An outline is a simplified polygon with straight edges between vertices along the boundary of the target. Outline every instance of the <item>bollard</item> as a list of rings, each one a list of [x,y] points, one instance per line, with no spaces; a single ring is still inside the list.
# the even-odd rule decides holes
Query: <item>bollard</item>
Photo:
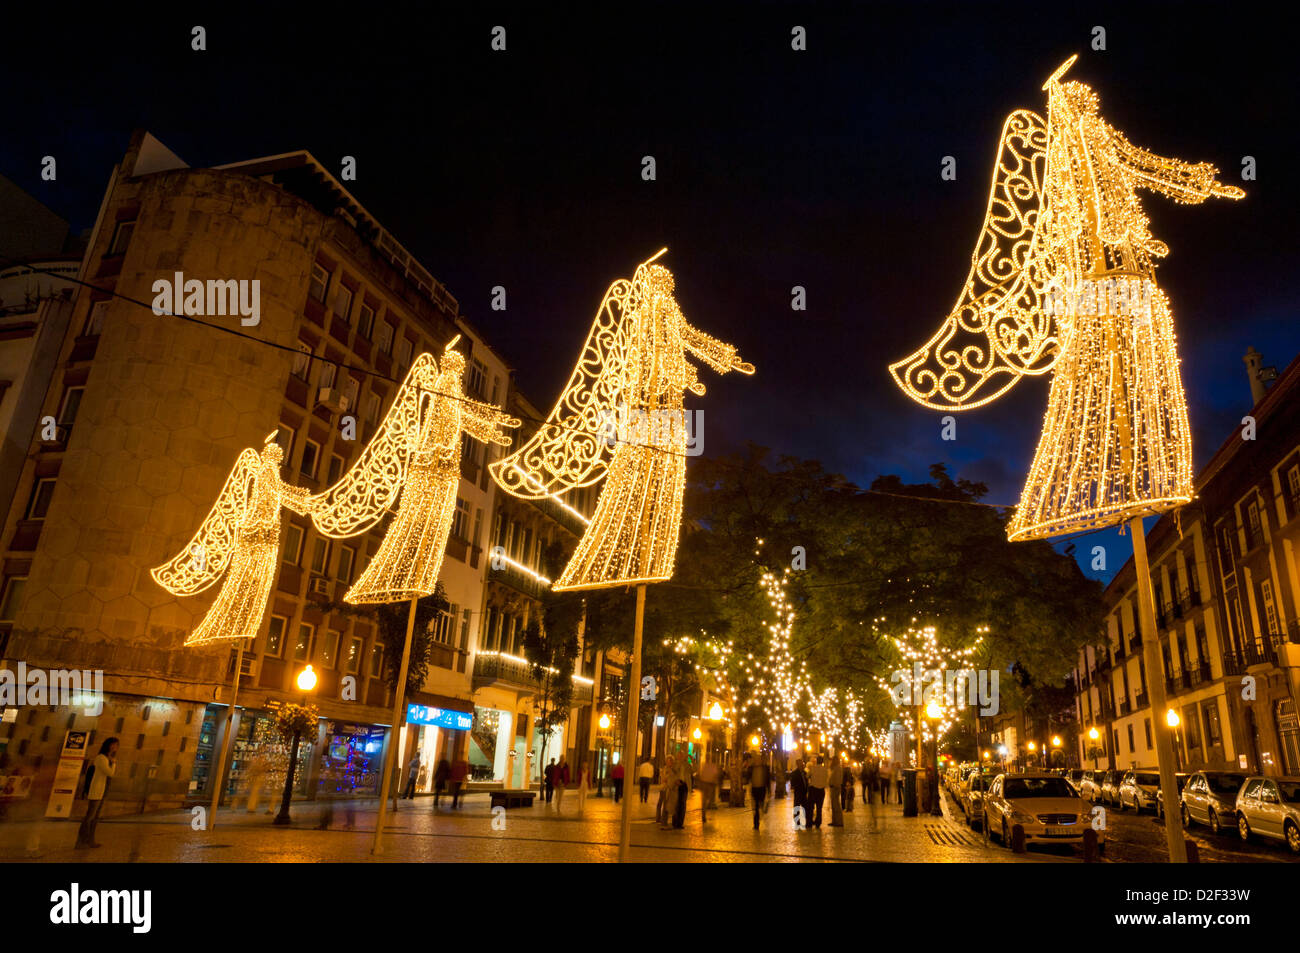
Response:
[[[1083,834],[1083,860],[1087,863],[1094,863],[1098,861],[1098,838],[1097,831],[1091,828],[1086,828]]]
[[[1022,854],[1026,852],[1026,846],[1025,831],[1023,825],[1019,824],[1015,824],[1011,829],[1011,847],[1014,853]]]
[[[1185,846],[1187,858],[1187,863],[1199,863],[1199,848],[1196,842],[1189,840],[1185,840]]]

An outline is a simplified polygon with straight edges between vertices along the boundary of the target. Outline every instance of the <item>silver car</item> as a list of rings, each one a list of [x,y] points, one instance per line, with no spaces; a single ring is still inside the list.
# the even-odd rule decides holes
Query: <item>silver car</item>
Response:
[[[1158,773],[1150,771],[1128,771],[1124,776],[1119,787],[1119,808],[1122,812],[1131,804],[1139,814],[1145,809],[1156,810],[1156,793],[1160,783]]]
[[[1300,776],[1266,777],[1248,777],[1237,798],[1237,828],[1242,841],[1248,840],[1252,834],[1284,842],[1293,854],[1300,854]]]
[[[1193,823],[1206,824],[1218,835],[1235,827],[1237,796],[1249,775],[1243,772],[1203,770],[1193,774],[1185,786],[1181,795],[1183,826],[1189,828]]]

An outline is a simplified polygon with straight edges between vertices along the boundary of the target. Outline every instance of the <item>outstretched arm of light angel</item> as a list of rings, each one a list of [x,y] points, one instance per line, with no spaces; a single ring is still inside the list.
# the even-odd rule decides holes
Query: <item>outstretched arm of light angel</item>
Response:
[[[734,370],[740,373],[751,375],[755,372],[755,366],[740,360],[735,347],[694,328],[683,319],[681,323],[683,343],[687,351],[721,374]],[[703,386],[696,381],[688,386],[696,394],[703,392]]]
[[[311,513],[317,529],[324,535],[334,538],[350,537],[366,531],[379,523],[396,499],[404,482],[411,444],[420,427],[421,388],[430,386],[438,374],[434,357],[426,353],[417,358],[378,429],[355,463],[337,483],[307,500],[304,508]]]
[[[174,595],[187,596],[202,592],[212,585],[223,575],[231,560],[236,543],[236,533],[248,505],[252,484],[260,463],[259,455],[253,449],[245,449],[239,456],[214,504],[195,535],[177,555],[163,565],[151,570],[151,576],[163,588]]]
[[[1107,125],[1108,139],[1115,152],[1116,160],[1137,179],[1137,184],[1183,203],[1197,204],[1212,196],[1240,199],[1246,194],[1241,188],[1216,180],[1217,168],[1209,162],[1191,163],[1177,159],[1164,157],[1130,143],[1122,133]]]
[[[516,428],[522,423],[519,419],[506,414],[493,405],[465,398],[461,405],[461,426],[465,433],[482,442],[508,446],[512,443],[511,437],[501,432],[501,428]]]
[[[280,500],[283,506],[300,515],[308,515],[312,508],[312,498],[307,489],[290,484],[281,482],[279,487],[280,495]]]

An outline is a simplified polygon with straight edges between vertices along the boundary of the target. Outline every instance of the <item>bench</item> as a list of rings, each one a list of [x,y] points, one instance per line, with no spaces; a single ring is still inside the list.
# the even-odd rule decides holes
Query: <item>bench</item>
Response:
[[[490,792],[490,806],[494,808],[500,806],[508,809],[515,807],[531,807],[538,792],[527,790],[498,790]]]

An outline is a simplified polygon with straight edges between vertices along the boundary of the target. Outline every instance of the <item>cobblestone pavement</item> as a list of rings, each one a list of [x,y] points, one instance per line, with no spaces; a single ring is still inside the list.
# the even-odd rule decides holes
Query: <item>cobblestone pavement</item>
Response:
[[[452,810],[446,797],[436,812],[430,796],[399,802],[398,812],[387,816],[384,854],[377,859],[370,852],[376,814],[373,801],[335,802],[327,829],[318,829],[326,809],[319,803],[295,802],[291,827],[273,827],[270,814],[223,808],[214,830],[193,831],[190,812],[176,812],[108,818],[99,823],[99,849],[75,850],[76,823],[64,821],[0,825],[0,860],[60,862],[359,862],[375,860],[413,862],[615,862],[621,808],[610,799],[589,796],[580,818],[575,791],[567,792],[562,810],[539,802],[530,808],[515,808],[494,817],[486,793],[467,796],[460,809]],[[876,806],[874,830],[871,811],[859,800],[841,828],[831,828],[829,807],[820,830],[795,830],[790,798],[772,801],[758,831],[752,829],[752,809],[724,807],[709,812],[707,825],[702,822],[699,793],[691,795],[684,830],[663,830],[653,819],[657,788],[646,805],[634,802],[631,842],[635,861],[718,863],[809,861],[838,862],[1079,862],[1076,852],[1032,852],[1024,856],[985,843],[979,834],[968,829],[945,798],[945,817],[903,818],[899,805]],[[348,805],[353,806],[355,829],[346,830]]]

